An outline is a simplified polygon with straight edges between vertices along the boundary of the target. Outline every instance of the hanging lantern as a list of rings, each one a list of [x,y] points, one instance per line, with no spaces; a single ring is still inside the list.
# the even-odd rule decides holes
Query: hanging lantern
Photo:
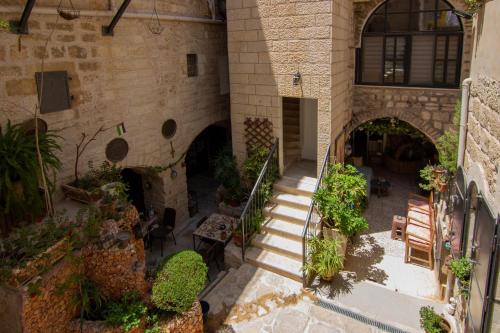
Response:
[[[160,21],[156,6],[156,0],[154,0],[153,5],[153,11],[151,17],[150,23],[148,24],[148,28],[152,34],[159,35],[163,32],[164,28],[161,24]]]
[[[69,7],[62,7],[62,1],[61,1],[59,6],[57,9],[58,14],[64,19],[67,20],[72,20],[76,19],[80,17],[80,11],[76,9],[75,8],[71,0],[68,0],[69,4]]]

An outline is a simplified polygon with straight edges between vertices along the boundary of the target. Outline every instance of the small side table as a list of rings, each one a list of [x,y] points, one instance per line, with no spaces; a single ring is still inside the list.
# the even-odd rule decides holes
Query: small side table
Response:
[[[406,218],[402,216],[396,215],[393,216],[391,234],[391,238],[395,240],[399,240],[404,241],[405,237],[406,225]]]

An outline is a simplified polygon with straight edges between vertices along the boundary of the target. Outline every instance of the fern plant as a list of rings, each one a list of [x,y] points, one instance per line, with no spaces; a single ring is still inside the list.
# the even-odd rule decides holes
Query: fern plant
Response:
[[[339,249],[341,248],[341,244],[339,240],[327,239],[321,239],[316,236],[307,241],[310,249],[309,257],[304,266],[303,269],[308,274],[318,274],[323,279],[328,280],[330,279],[343,268],[343,258],[339,253]]]
[[[0,133],[0,213],[8,220],[15,223],[27,218],[34,219],[39,215],[43,207],[43,199],[39,192],[39,180],[42,170],[38,161],[36,146],[36,139],[35,135],[27,133],[24,128],[18,125],[12,125],[9,121]],[[40,152],[43,163],[42,167],[47,171],[51,169],[59,170],[60,162],[55,152],[62,150],[57,142],[58,137],[52,133],[48,132],[38,134]],[[12,225],[3,225],[4,231],[7,231]]]

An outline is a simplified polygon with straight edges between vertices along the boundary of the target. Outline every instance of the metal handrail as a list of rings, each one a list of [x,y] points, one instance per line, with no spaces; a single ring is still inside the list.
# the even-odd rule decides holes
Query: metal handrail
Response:
[[[312,217],[315,210],[315,203],[313,198],[309,207],[308,213],[306,218],[302,235],[303,268],[305,265],[309,255],[308,250],[308,242],[312,235],[310,232],[310,226]],[[319,176],[318,176],[313,195],[317,192],[322,183],[323,179],[325,175],[328,171],[328,166],[330,162],[331,145],[329,144],[325,155],[322,164]],[[307,272],[303,271],[303,286],[307,288],[309,276],[307,276]]]
[[[277,173],[279,169],[279,162],[278,153],[279,141],[277,137],[274,143],[265,162],[264,163],[246,204],[240,216],[239,222],[241,226],[242,238],[242,260],[245,260],[246,245],[252,234],[256,230],[251,230],[248,222],[255,218],[258,211],[261,213],[266,203],[266,199],[262,192],[265,181],[274,181],[275,173]],[[274,164],[274,168],[269,168]]]

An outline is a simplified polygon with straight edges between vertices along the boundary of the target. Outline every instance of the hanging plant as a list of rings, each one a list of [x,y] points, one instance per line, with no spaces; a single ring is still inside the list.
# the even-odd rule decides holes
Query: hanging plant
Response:
[[[148,28],[152,34],[159,35],[163,32],[164,28],[161,24],[157,10],[156,4],[156,0],[154,0],[153,3],[153,9],[151,17],[150,22],[148,25]]]
[[[407,135],[413,138],[426,138],[423,134],[404,121],[400,121],[396,119],[380,119],[373,121],[368,122],[359,127],[360,130],[364,130],[368,132],[373,133],[380,135],[386,134],[391,135]]]
[[[464,0],[464,2],[467,7],[467,9],[473,12],[475,12],[479,10],[483,5],[483,0]]]
[[[62,7],[62,0],[57,10],[58,13],[63,19],[68,20],[72,20],[76,19],[80,17],[80,11],[76,9],[75,8],[71,0],[68,0],[69,4],[69,7]]]

